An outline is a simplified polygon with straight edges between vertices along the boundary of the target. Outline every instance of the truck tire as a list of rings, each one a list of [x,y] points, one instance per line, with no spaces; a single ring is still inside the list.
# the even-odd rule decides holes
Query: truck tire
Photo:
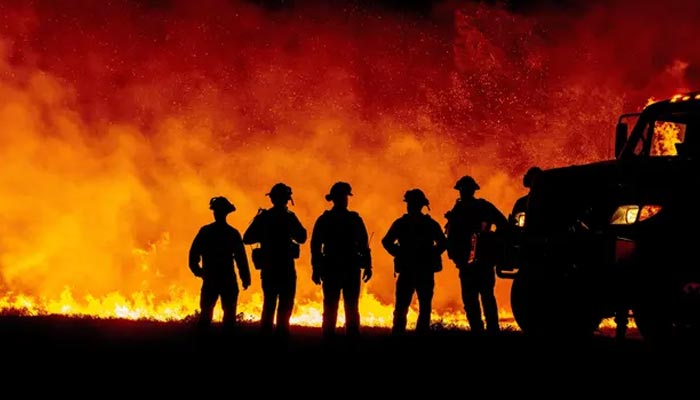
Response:
[[[586,301],[581,301],[582,297],[577,295],[577,291],[560,281],[551,280],[535,274],[527,274],[519,273],[514,279],[511,291],[511,306],[515,320],[524,334],[537,338],[560,339],[589,339],[598,328],[602,320],[602,316],[598,316]]]
[[[518,273],[514,279],[511,289],[511,306],[514,318],[519,327],[524,334],[539,337],[545,336],[547,328],[546,318],[548,313],[546,305],[546,301],[543,297],[543,285],[539,284],[530,277],[522,273]]]

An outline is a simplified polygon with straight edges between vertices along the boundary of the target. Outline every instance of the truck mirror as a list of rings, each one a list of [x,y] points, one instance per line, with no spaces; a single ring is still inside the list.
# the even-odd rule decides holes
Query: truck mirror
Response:
[[[621,122],[616,125],[615,144],[615,158],[619,157],[627,141],[628,130],[628,126],[625,122]]]

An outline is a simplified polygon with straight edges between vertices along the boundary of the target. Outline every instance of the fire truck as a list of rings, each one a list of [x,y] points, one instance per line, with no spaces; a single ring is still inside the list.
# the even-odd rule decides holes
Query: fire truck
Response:
[[[515,320],[524,333],[537,335],[590,336],[599,328],[602,321],[619,313],[629,313],[645,341],[697,336],[700,322],[700,244],[697,240],[700,226],[697,196],[699,174],[695,168],[700,137],[700,92],[682,94],[648,104],[641,112],[620,115],[614,137],[614,158],[591,163],[545,169],[532,184],[525,213],[515,218],[516,226],[506,245],[506,257],[497,267],[497,275],[503,279],[512,279],[511,306]]]

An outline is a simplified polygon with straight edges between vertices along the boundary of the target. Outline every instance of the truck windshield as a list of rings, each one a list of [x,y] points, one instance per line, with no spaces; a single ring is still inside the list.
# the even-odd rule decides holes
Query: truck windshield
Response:
[[[640,136],[636,138],[636,143],[631,143],[634,147],[634,154],[640,156],[648,155],[651,156],[677,156],[679,151],[682,146],[678,146],[686,141],[687,133],[693,117],[689,112],[675,112],[666,114],[658,115],[654,120],[647,120],[647,124],[643,129]]]

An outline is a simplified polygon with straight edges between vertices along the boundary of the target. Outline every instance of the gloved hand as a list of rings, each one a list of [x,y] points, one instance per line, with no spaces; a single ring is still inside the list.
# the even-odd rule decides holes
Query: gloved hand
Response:
[[[371,279],[372,275],[372,269],[370,268],[365,268],[363,271],[363,276],[362,278],[364,282],[368,282]]]
[[[312,280],[316,285],[320,285],[321,283],[322,282],[320,273],[317,271],[313,271],[312,274]]]

